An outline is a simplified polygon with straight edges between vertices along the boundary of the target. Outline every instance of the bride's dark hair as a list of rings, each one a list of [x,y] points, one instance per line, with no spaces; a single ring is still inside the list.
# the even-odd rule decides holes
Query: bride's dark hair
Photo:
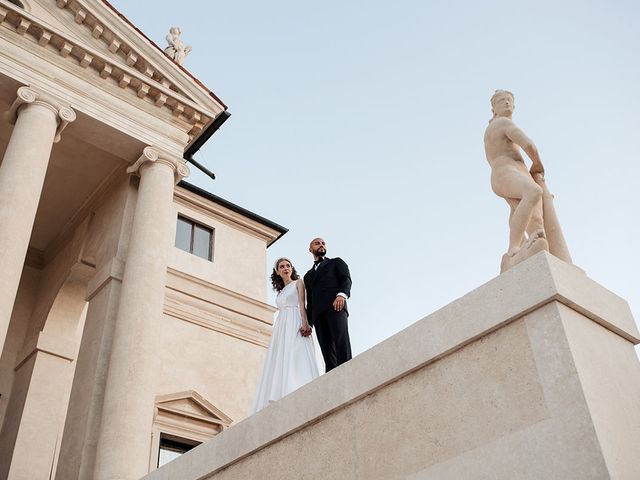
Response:
[[[277,260],[274,265],[271,276],[271,280],[274,291],[280,292],[284,287],[284,280],[278,275],[277,270],[278,266],[282,261],[286,261],[290,263],[292,270],[291,279],[296,280],[300,278],[296,271],[296,270],[291,261],[287,257],[282,257]]]

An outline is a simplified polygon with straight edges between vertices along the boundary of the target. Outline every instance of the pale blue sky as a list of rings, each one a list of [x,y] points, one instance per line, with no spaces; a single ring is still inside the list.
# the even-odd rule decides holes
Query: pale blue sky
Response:
[[[112,0],[113,5],[163,48],[170,25],[181,26],[183,40],[194,47],[184,65],[227,104],[232,116],[196,157],[218,175],[214,182],[194,171],[189,181],[289,228],[290,232],[269,249],[269,264],[279,256],[290,256],[302,274],[313,261],[307,250],[310,238],[322,235],[328,242],[328,256],[341,256],[351,267],[353,282],[350,326],[354,354],[363,351],[494,277],[507,244],[507,204],[491,192],[482,139],[490,113],[489,98],[497,87],[514,91],[516,102],[515,120],[538,146],[573,260],[592,278],[629,301],[636,318],[640,320],[639,251],[640,168],[637,138],[640,134],[640,4],[636,1],[347,1],[304,2],[296,1],[155,1],[151,10],[147,2]]]

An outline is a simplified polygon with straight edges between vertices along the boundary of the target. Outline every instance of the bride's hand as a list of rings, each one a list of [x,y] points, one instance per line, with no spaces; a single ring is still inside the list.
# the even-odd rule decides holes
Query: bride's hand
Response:
[[[299,330],[301,335],[304,337],[307,337],[311,335],[312,329],[310,325],[306,324],[305,324],[301,326]]]

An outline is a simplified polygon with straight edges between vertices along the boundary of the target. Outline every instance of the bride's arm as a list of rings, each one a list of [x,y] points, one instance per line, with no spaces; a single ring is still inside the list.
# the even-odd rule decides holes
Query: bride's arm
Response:
[[[296,279],[296,286],[298,293],[299,304],[299,308],[302,319],[302,325],[300,329],[301,336],[309,336],[311,333],[311,328],[309,324],[306,310],[305,305],[305,287],[303,281],[300,279]]]

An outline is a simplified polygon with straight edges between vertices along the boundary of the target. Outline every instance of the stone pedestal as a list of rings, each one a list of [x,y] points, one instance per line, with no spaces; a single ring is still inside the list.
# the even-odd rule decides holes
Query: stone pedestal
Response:
[[[235,426],[147,476],[146,480],[275,478],[282,479],[317,478],[447,480],[476,479],[640,479],[640,367],[634,348],[640,337],[627,303],[588,278],[582,271],[559,260],[543,251],[498,277]]]
[[[93,477],[97,480],[138,479],[148,471],[155,392],[154,386],[156,362],[155,358],[157,323],[162,315],[166,279],[167,257],[175,219],[172,206],[175,183],[189,172],[183,160],[148,147],[141,157],[128,171],[141,177],[124,273],[110,359]]]
[[[44,93],[28,87],[20,87],[18,91],[18,95],[6,117],[15,126],[0,166],[0,266],[0,352],[4,343],[19,283],[53,143],[60,139],[60,133],[67,124],[75,119],[75,111],[63,105],[56,99]]]

